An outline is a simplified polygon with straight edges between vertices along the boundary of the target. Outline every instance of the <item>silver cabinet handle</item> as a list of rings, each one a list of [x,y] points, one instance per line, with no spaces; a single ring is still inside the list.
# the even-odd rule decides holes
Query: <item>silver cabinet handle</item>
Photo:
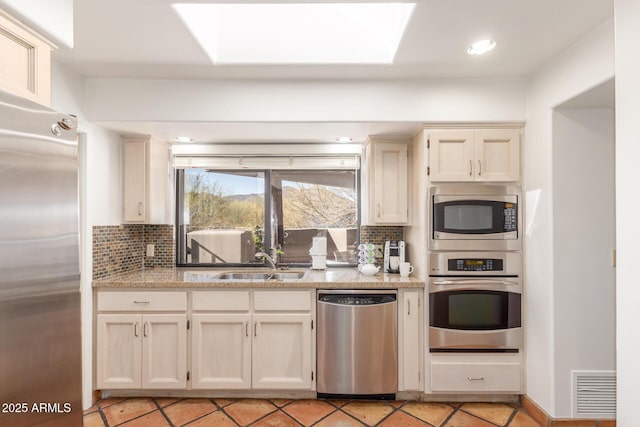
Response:
[[[479,166],[478,172],[478,176],[481,176],[482,172],[481,165],[481,160],[478,160],[478,168]]]
[[[407,300],[407,304],[408,308],[407,314],[410,315],[410,300]]]
[[[134,304],[138,304],[145,305],[150,304],[150,301],[143,301],[133,300]]]
[[[148,322],[145,322],[143,328],[143,333],[144,337],[147,337],[148,335],[147,330]]]
[[[472,168],[473,170],[473,165],[472,160],[469,160],[469,176],[472,176],[473,171]]]
[[[467,380],[470,381],[484,381],[484,377],[467,377]]]
[[[257,337],[257,324],[259,323],[255,322],[254,323],[254,336]]]
[[[137,322],[135,322],[134,327],[134,336],[137,337],[139,336],[138,329],[139,323]]]
[[[245,334],[247,338],[249,335],[249,322],[247,322],[249,321],[245,322]]]
[[[140,202],[138,204],[138,216],[142,216],[142,212],[143,204],[144,203]]]
[[[377,205],[377,217],[380,218],[381,213],[380,204],[379,202]]]

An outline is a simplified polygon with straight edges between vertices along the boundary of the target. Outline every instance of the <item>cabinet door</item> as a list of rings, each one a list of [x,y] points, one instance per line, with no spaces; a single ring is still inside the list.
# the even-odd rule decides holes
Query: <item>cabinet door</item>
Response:
[[[371,211],[371,215],[374,224],[406,224],[408,220],[408,149],[406,143],[396,143],[374,142],[374,184]]]
[[[146,203],[146,141],[133,140],[123,142],[123,222],[139,222],[141,223],[145,221]]]
[[[450,131],[432,131],[429,135],[429,141],[430,145],[429,154],[430,179],[432,182],[445,181],[453,181],[457,182],[466,181],[474,181],[474,132],[463,130],[452,130]]]
[[[49,106],[51,98],[51,45],[20,22],[3,15],[4,11],[0,10],[0,57],[2,61],[0,68],[0,87],[33,101]]]
[[[475,136],[476,181],[518,181],[520,178],[520,130],[497,129],[495,130],[488,130],[476,131]]]
[[[422,355],[421,322],[420,291],[412,291],[404,290],[400,292],[400,317],[399,322],[400,326],[399,365],[399,386],[400,390],[421,390],[421,353]]]
[[[253,314],[253,349],[252,366],[253,388],[260,389],[302,389],[311,390],[312,380],[311,351],[311,314]]]
[[[251,389],[251,316],[247,314],[193,314],[191,368],[192,366],[192,389]]]
[[[97,388],[104,389],[141,388],[141,347],[142,323],[140,315],[130,314],[98,314],[97,319],[97,350],[96,354],[97,376]]]
[[[186,314],[151,314],[142,316],[143,325],[142,330],[143,337],[142,344],[142,387],[154,389],[175,389],[186,388],[187,369],[186,364]]]

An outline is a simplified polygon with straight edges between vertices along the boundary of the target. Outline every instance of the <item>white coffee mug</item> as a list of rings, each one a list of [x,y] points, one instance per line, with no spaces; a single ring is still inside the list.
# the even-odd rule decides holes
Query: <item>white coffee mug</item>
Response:
[[[399,268],[401,277],[408,277],[414,271],[414,267],[408,262],[401,262]]]

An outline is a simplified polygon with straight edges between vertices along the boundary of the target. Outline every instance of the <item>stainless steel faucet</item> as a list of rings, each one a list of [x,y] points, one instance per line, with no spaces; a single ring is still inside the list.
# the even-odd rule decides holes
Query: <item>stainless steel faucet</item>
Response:
[[[273,270],[277,270],[277,265],[273,258],[268,254],[260,251],[255,254],[255,258],[259,258],[264,257],[270,264]]]

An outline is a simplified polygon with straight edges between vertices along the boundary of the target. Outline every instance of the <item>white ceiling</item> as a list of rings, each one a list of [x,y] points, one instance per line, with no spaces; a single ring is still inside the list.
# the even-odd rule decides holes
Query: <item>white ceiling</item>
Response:
[[[73,51],[63,48],[54,54],[57,60],[68,64],[86,77],[189,79],[419,79],[445,77],[483,78],[488,77],[525,77],[598,25],[613,16],[613,0],[416,0],[417,5],[401,42],[393,65],[278,65],[212,66],[207,57],[169,5],[176,0],[83,0],[74,2],[75,44]],[[347,123],[335,124],[319,123],[305,129],[296,124],[155,123],[106,123],[118,131],[147,132],[171,135],[217,132],[218,138],[227,134],[229,141],[256,141],[254,134],[258,131],[267,139],[281,140],[296,133],[292,139],[313,141],[326,140],[325,134],[337,135],[355,128],[363,132],[373,129],[383,133],[411,129],[416,123]],[[485,56],[476,57],[467,55],[466,49],[471,42],[484,38],[491,38],[497,41],[496,49]],[[178,0],[182,2],[205,2],[201,0]],[[243,3],[260,2],[255,0],[244,0]]]

